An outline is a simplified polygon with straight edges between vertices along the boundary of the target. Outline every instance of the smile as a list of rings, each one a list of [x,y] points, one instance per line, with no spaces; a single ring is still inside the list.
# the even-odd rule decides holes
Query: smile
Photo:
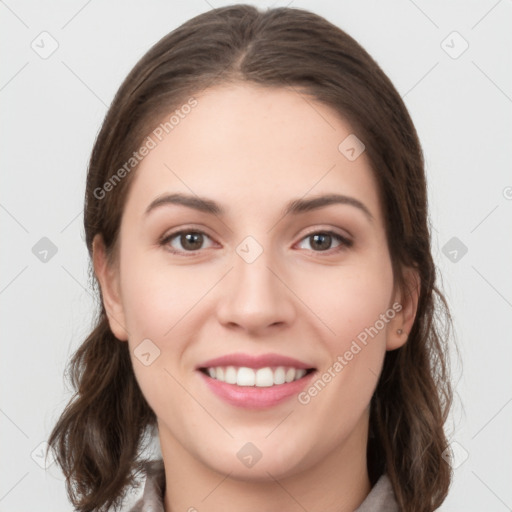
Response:
[[[313,371],[313,369],[307,369],[281,366],[275,367],[265,367],[257,369],[246,367],[227,366],[227,367],[218,366],[216,367],[202,368],[201,370],[211,378],[224,383],[247,387],[270,387],[292,382],[301,379],[307,374]]]

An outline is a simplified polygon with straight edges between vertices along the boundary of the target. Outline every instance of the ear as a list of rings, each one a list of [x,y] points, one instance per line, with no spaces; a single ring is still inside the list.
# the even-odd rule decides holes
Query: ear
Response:
[[[124,310],[120,296],[120,291],[118,270],[114,266],[110,264],[107,258],[105,246],[101,235],[95,235],[93,242],[93,263],[95,274],[100,285],[102,298],[107,315],[111,331],[116,338],[122,341],[127,341],[128,337],[125,320]]]
[[[394,350],[404,345],[407,340],[416,316],[417,309],[421,287],[421,282],[419,274],[417,270],[407,266],[404,271],[404,289],[397,286],[394,297],[394,302],[392,308],[396,313],[395,317],[389,322],[389,327],[386,345],[386,350]]]

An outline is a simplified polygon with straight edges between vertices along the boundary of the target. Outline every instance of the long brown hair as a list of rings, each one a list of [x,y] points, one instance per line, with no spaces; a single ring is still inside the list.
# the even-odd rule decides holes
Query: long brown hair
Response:
[[[365,145],[378,185],[385,216],[388,244],[397,283],[404,288],[403,267],[416,267],[421,281],[417,314],[406,344],[386,354],[382,373],[371,402],[367,462],[372,486],[382,473],[388,473],[401,511],[430,512],[440,506],[447,494],[453,473],[443,454],[448,445],[443,428],[453,399],[447,357],[451,321],[446,301],[436,285],[436,270],[431,253],[424,160],[417,133],[401,97],[378,65],[354,39],[320,16],[301,9],[277,8],[262,12],[249,5],[235,5],[210,11],[193,18],[163,38],[144,55],[122,84],[109,109],[93,149],[88,170],[84,215],[86,242],[91,257],[93,237],[101,234],[109,257],[115,260],[120,223],[126,198],[136,166],[121,179],[112,180],[163,117],[204,89],[229,82],[246,82],[268,87],[291,88],[328,105],[346,119]],[[132,471],[139,468],[141,440],[145,429],[156,424],[156,417],[141,393],[132,369],[127,343],[117,340],[111,332],[103,304],[95,328],[70,360],[70,376],[76,392],[51,433],[49,443],[67,479],[68,495],[78,511],[104,510],[119,503],[123,487],[132,483]],[[104,193],[108,180],[113,185]]]

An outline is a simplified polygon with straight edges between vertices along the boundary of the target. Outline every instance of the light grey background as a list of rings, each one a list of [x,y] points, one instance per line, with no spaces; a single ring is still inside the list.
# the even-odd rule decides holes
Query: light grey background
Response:
[[[0,43],[3,50],[0,80],[2,184],[0,190],[0,219],[2,234],[0,294],[2,336],[0,425],[1,434],[0,512],[72,510],[65,494],[63,478],[55,463],[44,469],[40,467],[43,444],[70,395],[62,377],[68,359],[90,330],[94,305],[88,282],[88,257],[83,237],[82,210],[87,160],[108,104],[126,74],[151,45],[184,21],[211,8],[233,3],[217,1],[34,1],[8,0],[0,2]],[[416,125],[426,156],[435,259],[443,276],[444,290],[452,308],[462,365],[453,357],[456,402],[447,428],[456,454],[455,480],[442,512],[504,511],[512,508],[512,381],[510,366],[512,359],[512,270],[512,174],[511,170],[512,100],[512,4],[511,0],[459,1],[293,1],[288,5],[309,9],[329,19],[358,40],[376,59],[401,93]],[[55,256],[36,245],[46,236],[57,248]],[[250,2],[265,8],[289,3],[268,1]],[[53,44],[59,47],[48,56]]]

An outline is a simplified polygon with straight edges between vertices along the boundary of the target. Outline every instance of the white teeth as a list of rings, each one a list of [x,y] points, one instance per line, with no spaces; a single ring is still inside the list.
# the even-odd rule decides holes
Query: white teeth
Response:
[[[238,386],[255,386],[255,373],[253,369],[245,367],[239,367],[237,375],[237,380],[236,382]]]
[[[232,366],[230,366],[226,368],[226,369],[224,377],[225,382],[229,383],[230,384],[236,384],[237,382],[237,370]]]
[[[273,374],[272,369],[267,367],[267,368],[258,369],[256,372],[255,381],[255,385],[258,387],[268,387],[274,385],[273,378]]]
[[[286,383],[292,382],[294,380],[296,371],[294,368],[288,368],[288,370],[286,372],[285,379]]]
[[[300,369],[296,370],[295,380],[297,380],[301,378],[306,374],[306,370],[304,369]]]
[[[281,384],[285,383],[285,369],[282,367],[278,367],[274,372],[274,384],[278,385]]]
[[[237,367],[230,366],[226,367],[212,367],[207,369],[207,372],[210,377],[229,384],[235,384],[239,386],[252,387],[268,387],[292,382],[305,376],[307,370],[281,366],[274,368],[269,367],[261,368],[256,370],[248,367]]]

